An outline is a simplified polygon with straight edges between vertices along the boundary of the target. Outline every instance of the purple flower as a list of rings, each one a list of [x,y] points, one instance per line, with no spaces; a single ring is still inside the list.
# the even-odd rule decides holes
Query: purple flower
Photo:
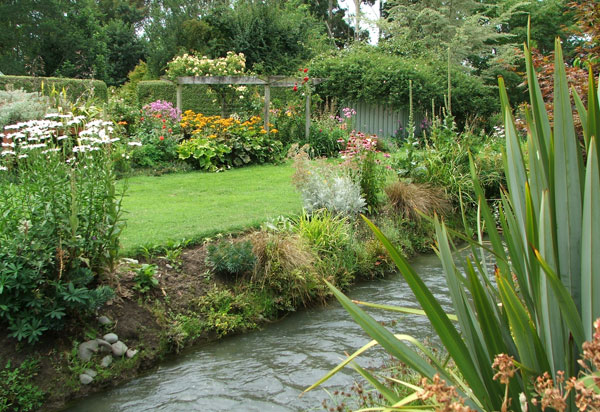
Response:
[[[179,122],[181,118],[181,111],[173,106],[174,105],[170,102],[158,100],[146,105],[142,108],[145,112],[147,116],[155,116],[159,114],[161,115],[161,117],[169,118],[176,122]]]

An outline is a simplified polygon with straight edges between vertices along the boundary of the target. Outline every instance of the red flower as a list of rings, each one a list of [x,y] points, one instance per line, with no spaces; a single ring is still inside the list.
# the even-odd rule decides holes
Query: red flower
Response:
[[[144,121],[144,117],[142,117],[141,116],[140,121]]]
[[[164,140],[164,136],[161,135],[159,138],[160,141],[163,141]]]
[[[172,129],[170,127],[168,130],[169,133],[172,133]]]
[[[293,90],[293,91],[297,91],[298,89],[297,85],[294,85]]]
[[[304,73],[306,73],[308,72],[308,68],[304,68],[303,72],[304,70]]]
[[[303,80],[304,82],[308,82],[309,78],[308,76],[304,77]]]
[[[166,129],[166,125],[164,124],[163,123],[162,129]]]

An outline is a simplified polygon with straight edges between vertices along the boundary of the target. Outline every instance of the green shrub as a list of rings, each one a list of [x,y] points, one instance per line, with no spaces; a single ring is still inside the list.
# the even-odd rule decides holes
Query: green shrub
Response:
[[[353,179],[347,168],[320,160],[312,161],[308,159],[308,155],[303,151],[294,157],[294,167],[296,171],[293,177],[293,181],[296,187],[301,194],[305,211],[310,213],[317,210],[326,209],[335,214],[356,215],[364,210],[366,203],[361,193],[360,184]]]
[[[197,304],[198,309],[203,318],[203,324],[206,329],[216,332],[218,337],[220,337],[243,330],[256,328],[258,316],[260,314],[253,295],[239,291],[235,293],[226,289],[213,288],[204,296],[198,299]]]
[[[113,263],[118,253],[119,237],[122,228],[119,197],[113,173],[110,150],[112,122],[91,121],[83,128],[82,118],[62,118],[63,123],[49,120],[11,129],[12,148],[4,151],[0,163],[0,287],[0,320],[8,324],[10,336],[34,342],[46,331],[60,328],[67,315],[95,310],[113,295],[109,287],[96,287],[93,272]],[[79,134],[70,135],[73,128],[81,130]],[[33,144],[28,138],[39,139]]]
[[[208,244],[206,263],[216,273],[230,279],[235,279],[246,274],[250,273],[253,269],[256,261],[256,257],[253,252],[252,242],[248,241],[234,242],[222,241],[215,244],[214,243]]]
[[[3,369],[0,369],[0,382],[3,382],[0,386],[0,412],[25,412],[38,410],[42,405],[44,394],[37,386],[30,382],[37,371],[38,367],[38,362],[33,360],[26,360],[17,367],[12,369],[10,360]]]
[[[136,124],[136,138],[140,141],[142,145],[134,150],[132,154],[133,162],[135,166],[145,168],[157,168],[171,163],[178,158],[177,149],[177,145],[182,137],[182,133],[180,125],[181,113],[169,102],[157,100],[142,107],[140,115]]]
[[[108,100],[108,91],[107,86],[103,81],[95,80],[88,80],[64,78],[46,77],[12,76],[6,75],[0,77],[0,90],[9,88],[16,89],[22,89],[28,92],[36,92],[48,95],[54,90],[60,92],[65,88],[66,94],[71,101],[75,101],[92,96],[104,101]]]
[[[214,171],[218,170],[222,166],[226,164],[226,155],[231,152],[231,148],[225,144],[220,142],[215,139],[201,138],[196,138],[183,141],[177,148],[179,158],[183,160],[194,159],[193,166],[201,170]]]
[[[310,65],[312,76],[327,79],[317,87],[317,93],[330,98],[336,98],[341,102],[363,101],[369,103],[388,104],[397,109],[409,109],[409,80],[413,81],[413,90],[414,106],[422,113],[430,109],[433,101],[436,107],[444,107],[444,96],[447,92],[447,66],[438,62],[428,62],[413,60],[379,51],[374,47],[362,46],[335,52],[313,60]],[[465,73],[463,67],[452,66],[452,102],[453,114],[460,125],[464,125],[469,118],[475,116],[486,118],[499,110],[499,106],[494,94],[495,90],[486,86],[480,78]]]
[[[4,130],[4,126],[24,121],[43,118],[50,106],[49,100],[45,97],[36,92],[32,93],[25,92],[24,90],[10,90],[4,91],[0,90],[0,131]]]
[[[159,280],[155,277],[157,266],[150,264],[142,264],[139,268],[135,269],[135,275],[134,279],[135,283],[134,289],[138,291],[143,294],[158,286]]]

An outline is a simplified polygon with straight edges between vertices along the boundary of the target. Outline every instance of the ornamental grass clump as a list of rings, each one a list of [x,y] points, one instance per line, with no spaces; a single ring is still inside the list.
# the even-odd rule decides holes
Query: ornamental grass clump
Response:
[[[459,265],[453,255],[448,230],[439,219],[434,219],[437,236],[437,252],[441,260],[455,314],[447,314],[406,259],[372,223],[368,222],[375,234],[386,247],[459,372],[451,373],[410,336],[396,335],[384,328],[335,288],[331,288],[336,297],[367,333],[390,353],[430,380],[437,375],[455,390],[469,408],[488,411],[539,411],[538,392],[551,388],[548,379],[558,382],[583,381],[587,388],[598,394],[598,371],[594,365],[591,373],[577,361],[584,342],[594,338],[594,320],[600,318],[600,256],[597,252],[600,241],[600,158],[597,139],[600,134],[600,94],[590,68],[587,109],[575,92],[573,96],[583,126],[583,145],[579,143],[573,120],[573,110],[562,57],[561,43],[558,39],[555,44],[554,125],[550,124],[528,47],[525,51],[531,108],[527,113],[527,158],[524,154],[502,79],[500,90],[506,140],[504,164],[508,190],[503,192],[497,221],[486,201],[472,160],[471,171],[478,214],[482,219],[476,232],[466,225],[464,234],[452,233],[471,245],[472,254]],[[381,392],[390,407],[404,406],[417,395],[401,398],[366,371],[356,369]],[[514,359],[515,373],[509,382],[493,379],[497,372],[494,362],[502,354]],[[578,398],[572,393],[550,398],[548,406],[571,411],[578,410]],[[343,363],[348,363],[375,342],[357,351]],[[490,241],[483,242],[483,227]],[[534,386],[541,376],[540,386]]]
[[[277,233],[260,231],[253,234],[252,238],[253,250],[258,259],[252,278],[252,282],[270,293],[273,297],[274,306],[279,310],[290,311],[307,305],[315,300],[315,297],[322,296],[325,291],[324,285],[319,281],[315,265],[317,261],[317,257],[301,237],[292,233],[281,232]]]
[[[104,267],[111,266],[117,256],[119,248],[119,236],[123,227],[120,208],[121,196],[117,191],[111,160],[111,146],[120,139],[113,135],[112,123],[98,120],[89,121],[81,116],[51,114],[44,120],[26,122],[6,127],[7,135],[0,154],[0,271],[0,322],[7,325],[11,337],[32,342],[37,341],[44,332],[61,328],[68,316],[93,311],[113,295],[108,287],[98,286],[97,275]]]
[[[395,213],[406,219],[415,220],[421,220],[420,212],[428,216],[433,216],[435,212],[439,215],[446,215],[450,213],[452,209],[450,203],[447,199],[443,190],[428,184],[421,184],[399,181],[391,184],[385,187],[385,192],[389,200],[388,207]]]

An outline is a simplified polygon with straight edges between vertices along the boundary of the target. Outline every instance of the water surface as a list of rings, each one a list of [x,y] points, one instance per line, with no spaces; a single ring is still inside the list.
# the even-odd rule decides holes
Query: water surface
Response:
[[[215,411],[294,411],[321,410],[321,401],[329,396],[321,389],[317,389],[299,398],[299,394],[338,364],[346,352],[351,353],[370,340],[336,301],[327,306],[294,313],[260,331],[227,338],[209,345],[192,348],[175,359],[164,363],[157,369],[120,387],[88,397],[69,408],[68,412]],[[418,307],[410,289],[399,274],[382,280],[367,282],[354,286],[349,296],[358,300],[412,307]],[[389,322],[397,320],[392,332],[409,334],[421,340],[435,340],[435,334],[427,319],[419,316],[368,310],[379,321]],[[438,258],[434,254],[415,258],[413,266],[447,311],[451,308],[447,295],[445,281]],[[348,388],[359,376],[350,368],[346,368],[323,385],[328,390]],[[357,362],[363,366],[380,366],[386,357],[382,350],[371,350]]]

